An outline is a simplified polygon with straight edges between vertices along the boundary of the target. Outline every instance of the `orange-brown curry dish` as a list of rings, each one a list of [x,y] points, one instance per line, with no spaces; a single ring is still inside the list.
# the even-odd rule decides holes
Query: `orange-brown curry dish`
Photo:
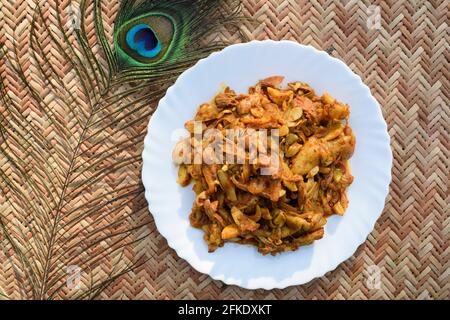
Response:
[[[205,103],[200,106],[194,119],[186,122],[185,127],[190,133],[190,137],[179,142],[194,149],[201,142],[202,159],[214,160],[194,164],[195,151],[187,156],[177,148],[175,154],[179,164],[178,183],[185,187],[192,182],[196,196],[190,216],[191,226],[203,229],[210,253],[228,242],[255,245],[262,254],[273,254],[296,249],[323,237],[327,217],[333,214],[343,215],[348,205],[346,190],[353,180],[348,162],[354,151],[355,138],[348,124],[349,106],[337,101],[327,93],[319,97],[309,85],[299,82],[289,83],[285,89],[279,88],[284,77],[274,76],[260,81],[254,86],[249,88],[248,94],[237,94],[228,87],[209,103]],[[228,129],[240,129],[240,137],[246,142],[242,149],[231,138],[218,148],[225,161],[230,154],[236,161],[218,163],[217,154],[211,148],[211,142],[217,136],[194,136],[194,121],[201,122],[200,132],[204,132],[208,129],[215,129],[225,137]],[[267,143],[252,139],[254,132],[263,129],[269,130]],[[270,154],[276,147],[270,129],[277,129],[276,167]],[[251,161],[250,148],[252,142],[259,155],[256,161]],[[273,169],[270,175],[262,174],[262,169]],[[229,143],[233,148],[225,147]]]

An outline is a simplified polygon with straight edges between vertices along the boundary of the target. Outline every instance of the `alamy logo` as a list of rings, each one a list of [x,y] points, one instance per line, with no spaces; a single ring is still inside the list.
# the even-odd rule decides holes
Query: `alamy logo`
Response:
[[[81,268],[79,266],[75,265],[71,265],[66,268],[66,272],[68,276],[66,282],[68,288],[73,289],[79,289],[80,287],[81,272]]]

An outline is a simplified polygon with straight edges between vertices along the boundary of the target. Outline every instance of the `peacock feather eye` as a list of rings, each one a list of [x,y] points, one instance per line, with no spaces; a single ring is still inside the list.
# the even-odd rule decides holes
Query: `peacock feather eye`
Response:
[[[117,47],[119,57],[124,63],[134,65],[149,65],[163,61],[169,53],[173,42],[177,34],[172,17],[163,13],[150,13],[132,19],[120,26],[115,36],[115,40]]]
[[[153,58],[158,55],[161,51],[161,43],[151,27],[145,24],[139,24],[134,26],[127,32],[126,37],[126,42],[129,48],[130,49],[135,51],[139,55],[146,58]]]

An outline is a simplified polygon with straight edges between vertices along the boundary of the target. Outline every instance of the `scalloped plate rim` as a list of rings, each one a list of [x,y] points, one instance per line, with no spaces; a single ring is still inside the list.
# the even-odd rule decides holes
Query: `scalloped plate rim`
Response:
[[[173,236],[166,230],[152,210],[153,202],[149,191],[148,184],[144,177],[148,169],[146,166],[148,159],[146,155],[148,153],[151,136],[152,128],[157,120],[162,108],[166,104],[167,98],[180,84],[187,75],[193,72],[198,66],[219,55],[225,54],[230,50],[245,46],[264,45],[276,45],[280,44],[287,45],[299,46],[306,50],[311,50],[315,54],[324,55],[335,63],[342,65],[347,72],[349,76],[354,78],[365,92],[367,98],[377,107],[379,117],[383,125],[383,135],[382,140],[388,148],[384,151],[388,151],[388,158],[385,164],[389,170],[385,171],[384,182],[384,188],[381,190],[383,199],[383,208],[389,191],[389,186],[392,178],[391,174],[393,157],[390,145],[390,137],[387,130],[387,126],[378,103],[371,93],[369,88],[363,82],[359,76],[354,73],[344,62],[334,57],[329,56],[326,52],[318,50],[311,46],[303,45],[293,41],[287,40],[276,41],[272,40],[253,40],[249,42],[234,44],[227,47],[219,51],[211,53],[208,57],[202,59],[181,74],[159,102],[157,107],[154,112],[149,121],[147,134],[144,140],[144,148],[142,154],[143,161],[141,177],[145,190],[145,197],[148,203],[149,212],[153,215],[156,227],[161,234],[167,240],[169,247],[175,250],[178,256],[188,262],[196,271],[209,275],[215,280],[219,280],[229,285],[236,285],[248,289],[282,289],[294,285],[301,285],[307,283],[316,278],[324,276],[328,272],[336,269],[339,264],[349,259],[365,241],[374,228],[376,222],[383,211],[382,209],[376,216],[374,215],[367,232],[364,232],[364,236],[360,236],[355,242],[354,249],[349,250],[338,259],[319,272],[311,272],[307,279],[302,281],[296,281],[295,277],[286,284],[277,283],[271,285],[267,285],[261,282],[257,285],[242,285],[237,280],[220,277],[220,275],[212,274],[205,268],[197,264],[193,263],[188,252],[183,250],[175,245]]]

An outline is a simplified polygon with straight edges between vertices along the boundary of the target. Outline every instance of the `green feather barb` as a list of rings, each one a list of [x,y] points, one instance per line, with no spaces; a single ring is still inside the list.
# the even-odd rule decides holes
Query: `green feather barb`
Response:
[[[44,299],[65,298],[96,298],[109,285],[129,271],[145,263],[149,256],[132,255],[134,245],[149,236],[150,219],[139,178],[140,154],[148,120],[156,103],[181,72],[201,58],[227,44],[221,42],[207,43],[207,36],[225,25],[234,26],[239,12],[239,1],[213,0],[169,1],[163,0],[145,1],[123,0],[116,16],[114,29],[105,25],[103,14],[110,2],[98,0],[82,0],[76,2],[51,0],[37,6],[25,34],[19,35],[15,43],[8,38],[0,53],[0,234],[0,266],[12,271],[23,298]],[[80,290],[71,290],[68,286],[69,266],[80,268]],[[67,22],[72,19],[69,8],[77,8],[78,28]],[[0,296],[7,296],[8,292],[0,292]]]
[[[129,70],[148,70],[171,65],[180,65],[184,62],[197,60],[206,53],[217,49],[224,45],[219,43],[208,44],[204,41],[210,32],[216,30],[217,26],[222,26],[225,22],[229,24],[235,23],[231,16],[237,16],[237,11],[225,16],[220,8],[228,1],[218,0],[189,0],[163,1],[123,1],[114,26],[114,46],[116,63],[120,71]],[[156,44],[149,40],[153,34],[161,46],[160,51],[154,56],[145,56]],[[138,39],[132,36],[135,27],[145,28],[147,34]],[[149,45],[149,50],[144,49],[145,45]],[[236,6],[238,2],[234,1]]]

